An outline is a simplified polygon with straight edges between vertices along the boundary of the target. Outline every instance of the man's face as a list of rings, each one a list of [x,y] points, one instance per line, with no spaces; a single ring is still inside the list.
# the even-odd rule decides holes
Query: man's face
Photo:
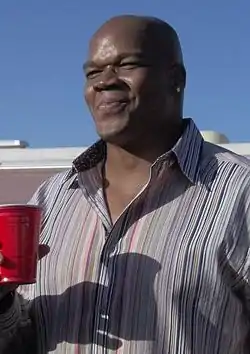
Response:
[[[97,131],[101,138],[107,141],[119,143],[123,141],[124,143],[133,136],[140,136],[139,131],[142,130],[144,125],[148,125],[148,118],[162,102],[162,92],[164,92],[164,74],[157,64],[155,53],[151,52],[148,45],[145,45],[145,39],[142,32],[139,29],[120,24],[115,27],[110,26],[104,27],[95,35],[90,44],[88,61],[84,66],[86,77],[85,98],[95,122]],[[152,123],[154,119],[152,115],[150,118]]]

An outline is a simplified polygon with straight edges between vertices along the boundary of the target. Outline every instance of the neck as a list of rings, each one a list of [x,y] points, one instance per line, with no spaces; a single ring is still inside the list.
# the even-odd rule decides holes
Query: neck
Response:
[[[159,131],[158,134],[151,134],[147,138],[145,135],[141,138],[137,138],[135,143],[129,144],[128,146],[122,147],[108,143],[107,144],[107,155],[105,169],[107,178],[125,180],[128,178],[132,178],[137,175],[148,175],[151,166],[157,158],[171,149],[179,139],[182,133],[182,124],[167,134]]]

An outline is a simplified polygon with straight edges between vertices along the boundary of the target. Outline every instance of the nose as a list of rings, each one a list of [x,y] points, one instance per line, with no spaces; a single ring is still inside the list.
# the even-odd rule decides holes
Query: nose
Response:
[[[112,88],[120,88],[124,85],[122,81],[118,76],[117,72],[114,68],[110,67],[107,67],[102,73],[102,74],[99,79],[93,86],[94,90],[98,92],[111,89]]]

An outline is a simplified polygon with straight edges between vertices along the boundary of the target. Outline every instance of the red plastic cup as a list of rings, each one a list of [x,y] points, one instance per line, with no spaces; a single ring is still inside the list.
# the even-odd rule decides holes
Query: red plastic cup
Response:
[[[36,282],[36,277],[38,254],[38,250],[42,211],[39,206],[27,205],[0,205],[0,250],[4,258],[4,260],[0,267],[0,285],[9,283],[24,284],[31,284]]]

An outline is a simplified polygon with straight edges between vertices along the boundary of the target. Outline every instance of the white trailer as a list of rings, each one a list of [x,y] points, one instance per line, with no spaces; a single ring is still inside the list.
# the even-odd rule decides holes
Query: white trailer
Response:
[[[27,202],[39,185],[47,178],[59,172],[70,168],[75,157],[81,154],[87,147],[46,148],[29,148],[27,143],[17,140],[13,141],[0,141],[0,204],[11,203],[23,203]],[[229,143],[226,137],[215,132],[202,132],[205,139],[220,145],[239,154],[250,156],[250,143],[239,143],[233,144]]]
[[[59,172],[70,168],[75,157],[81,154],[86,148],[43,148],[39,149],[33,148],[28,148],[26,144],[20,141],[15,141],[13,142],[0,142],[0,204],[7,203],[22,203],[27,202],[39,185],[47,178]]]

